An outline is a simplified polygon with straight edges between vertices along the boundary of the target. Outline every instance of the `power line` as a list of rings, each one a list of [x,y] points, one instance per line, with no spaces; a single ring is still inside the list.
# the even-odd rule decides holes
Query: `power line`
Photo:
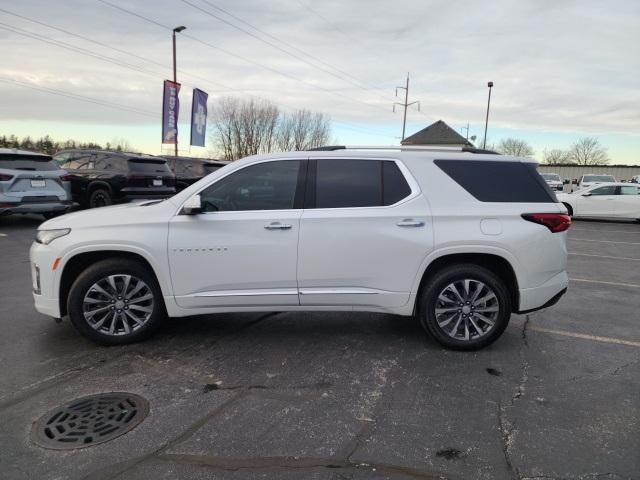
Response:
[[[278,70],[235,53],[186,33],[181,33],[181,36],[206,46],[233,57],[293,80],[308,85],[314,89],[323,91],[329,94],[340,97],[352,102],[361,104],[371,108],[375,108],[383,111],[387,110],[377,105],[373,104],[347,96],[304,80],[285,72]],[[96,0],[104,4],[147,22],[168,30],[172,30],[172,28],[148,17],[132,11],[118,5],[112,3],[107,0]],[[241,90],[231,88],[232,90],[241,91]]]
[[[205,3],[215,9],[222,12],[233,19],[278,42],[293,50],[298,52],[329,68],[334,70],[354,81],[352,81],[341,77],[337,77],[354,84],[359,89],[371,91],[387,101],[388,98],[374,91],[379,88],[369,86],[351,74],[335,66],[326,62],[319,58],[261,29],[215,4],[209,0],[201,0]],[[252,34],[215,15],[211,14],[215,18],[245,33]],[[290,53],[264,40],[252,35],[253,37],[274,47],[290,55]],[[315,68],[320,68],[296,56],[294,58],[304,61]],[[186,3],[193,5],[185,0],[180,0]]]
[[[0,76],[0,81],[6,83],[16,84],[23,87],[77,100],[82,101],[115,109],[154,118],[159,118],[159,113],[154,113],[150,111],[140,109],[117,103],[77,94],[47,87],[33,85],[32,83],[20,81],[20,80]]]

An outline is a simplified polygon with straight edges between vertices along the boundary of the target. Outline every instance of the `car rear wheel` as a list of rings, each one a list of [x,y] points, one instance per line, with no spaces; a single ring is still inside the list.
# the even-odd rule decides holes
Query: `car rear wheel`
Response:
[[[419,315],[422,326],[434,339],[447,348],[459,350],[474,350],[482,348],[492,343],[501,336],[508,324],[511,313],[511,300],[507,288],[502,280],[486,268],[471,264],[461,264],[452,266],[439,271],[427,284],[422,292]]]
[[[97,189],[93,190],[89,196],[88,203],[89,208],[97,208],[111,205],[113,202],[110,194],[108,190],[104,189]]]
[[[71,322],[80,333],[98,343],[106,345],[128,344],[142,340],[151,335],[166,315],[160,289],[154,276],[149,270],[137,262],[127,259],[109,259],[95,263],[80,274],[72,285],[68,299],[67,308]]]

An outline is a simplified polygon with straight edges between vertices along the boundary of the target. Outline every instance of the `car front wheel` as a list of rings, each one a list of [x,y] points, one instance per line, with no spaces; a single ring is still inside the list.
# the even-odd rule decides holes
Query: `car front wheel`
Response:
[[[140,263],[125,258],[104,260],[94,264],[81,273],[73,284],[69,294],[67,308],[71,322],[80,333],[98,343],[106,345],[128,344],[142,340],[151,335],[165,316],[165,311],[160,289],[154,275]]]
[[[511,300],[504,282],[492,272],[481,266],[469,264],[451,266],[436,273],[422,291],[419,315],[422,326],[433,338],[445,347],[458,350],[474,350],[482,348],[492,343],[501,336],[508,324],[511,313]]]
[[[88,199],[88,204],[89,208],[97,208],[111,205],[113,202],[110,193],[105,189],[97,189],[92,191]]]

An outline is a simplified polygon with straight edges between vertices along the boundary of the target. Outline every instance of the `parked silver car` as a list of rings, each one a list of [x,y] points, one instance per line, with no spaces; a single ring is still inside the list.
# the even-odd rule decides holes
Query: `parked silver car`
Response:
[[[71,197],[70,176],[55,163],[49,155],[14,149],[0,148],[0,215],[16,213],[35,213],[42,214],[47,218],[66,212],[72,206]]]

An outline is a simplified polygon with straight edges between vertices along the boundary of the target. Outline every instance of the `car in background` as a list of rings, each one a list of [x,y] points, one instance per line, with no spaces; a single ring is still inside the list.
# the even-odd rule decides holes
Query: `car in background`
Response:
[[[640,185],[619,182],[615,183],[594,184],[590,187],[570,193],[557,194],[558,200],[564,204],[571,216],[580,217],[634,219],[640,221]]]
[[[134,153],[99,150],[64,150],[55,154],[53,158],[70,174],[72,195],[74,200],[85,207],[93,208],[106,206],[116,203],[133,200],[156,199],[165,199],[175,194],[175,178],[164,158]]]
[[[580,190],[592,186],[596,184],[605,183],[615,183],[618,181],[612,175],[600,174],[584,174],[578,182],[578,190]]]
[[[230,163],[229,161],[223,161],[199,158],[192,157],[172,156],[164,156],[169,167],[176,177],[176,191],[180,191],[206,176],[210,173],[217,170]]]
[[[551,190],[558,191],[563,191],[564,186],[561,178],[558,174],[554,173],[548,173],[540,172],[540,174],[547,184]]]
[[[20,213],[37,213],[49,218],[65,213],[72,206],[70,179],[69,175],[54,162],[51,156],[17,149],[0,148],[0,215]]]
[[[640,175],[636,175],[631,178],[630,183],[633,183],[640,184]]]

